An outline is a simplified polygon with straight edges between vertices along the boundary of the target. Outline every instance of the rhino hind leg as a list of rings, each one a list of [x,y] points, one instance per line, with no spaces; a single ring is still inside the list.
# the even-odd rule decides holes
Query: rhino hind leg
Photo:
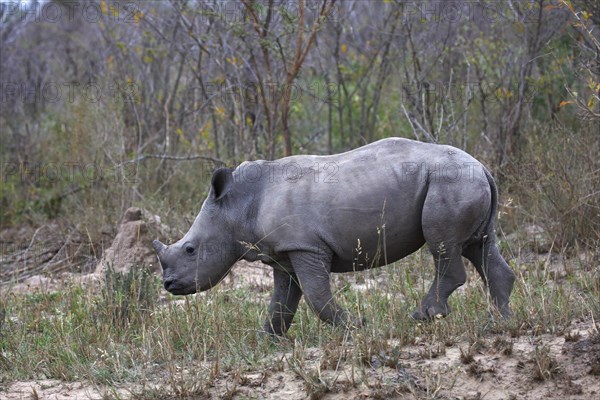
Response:
[[[500,253],[493,239],[484,242],[472,244],[464,250],[463,255],[472,262],[483,281],[489,289],[490,295],[495,306],[504,318],[508,318],[511,314],[509,306],[509,299],[513,286],[515,278],[515,274],[510,268]]]
[[[450,307],[447,302],[449,297],[455,290],[466,282],[466,274],[461,254],[461,247],[456,245],[448,248],[442,243],[434,248],[430,246],[436,265],[436,274],[433,282],[427,294],[423,300],[420,309],[414,312],[412,317],[417,320],[430,320],[436,317],[445,317],[451,312]]]
[[[423,206],[422,219],[423,235],[434,258],[436,270],[435,278],[429,291],[423,300],[420,310],[414,313],[413,317],[418,320],[427,320],[440,316],[446,316],[451,312],[447,302],[448,298],[455,290],[466,282],[466,273],[462,257],[464,245],[473,240],[474,233],[489,217],[490,192],[478,185],[472,185],[468,182],[448,183],[443,181],[432,181]]]
[[[296,277],[294,274],[278,269],[274,269],[274,290],[269,307],[268,316],[264,326],[264,331],[271,335],[279,336],[286,333],[291,324],[298,306],[302,293]]]

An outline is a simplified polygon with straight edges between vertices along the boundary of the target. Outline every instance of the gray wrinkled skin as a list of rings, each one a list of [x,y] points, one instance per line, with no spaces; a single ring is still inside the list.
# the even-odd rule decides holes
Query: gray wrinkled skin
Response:
[[[466,275],[462,256],[470,260],[488,287],[495,305],[503,316],[510,316],[509,299],[515,277],[496,247],[494,226],[497,207],[497,192],[493,179],[484,167],[471,156],[454,147],[424,143],[391,137],[345,153],[328,156],[298,155],[274,161],[244,162],[234,170],[221,168],[214,173],[209,194],[191,228],[181,240],[169,246],[153,241],[163,269],[165,289],[174,294],[185,295],[209,289],[223,278],[238,259],[260,260],[274,267],[274,291],[269,308],[269,316],[264,328],[268,333],[283,335],[289,327],[302,295],[322,321],[342,325],[358,325],[362,323],[337,304],[330,289],[330,272],[347,272],[381,266],[403,258],[427,244],[436,262],[435,279],[419,310],[413,314],[414,319],[425,320],[449,314],[448,296],[466,281]]]

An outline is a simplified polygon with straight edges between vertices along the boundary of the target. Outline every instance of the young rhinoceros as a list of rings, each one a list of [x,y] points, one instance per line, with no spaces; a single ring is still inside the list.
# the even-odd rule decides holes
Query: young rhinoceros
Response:
[[[515,276],[496,247],[494,226],[497,210],[497,191],[491,175],[479,162],[465,152],[451,146],[430,144],[399,138],[389,138],[341,154],[326,156],[299,155],[272,161],[244,162],[234,170],[222,168],[214,172],[208,196],[189,231],[177,243],[167,246],[157,241],[152,242],[164,271],[164,287],[173,294],[184,295],[207,290],[223,279],[237,260],[262,261],[274,268],[274,289],[264,330],[280,336],[289,328],[302,295],[321,320],[335,324],[361,324],[332,298],[329,273],[361,270],[391,263],[413,253],[427,243],[436,263],[436,277],[414,318],[421,320],[449,314],[448,296],[466,281],[462,255],[470,260],[488,287],[495,305],[503,316],[510,316],[509,300]]]

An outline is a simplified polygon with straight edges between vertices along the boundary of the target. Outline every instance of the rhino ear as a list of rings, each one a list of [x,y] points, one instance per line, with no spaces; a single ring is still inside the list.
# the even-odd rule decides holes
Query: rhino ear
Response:
[[[218,200],[224,197],[228,193],[231,188],[233,184],[232,169],[226,168],[218,168],[213,174],[211,181],[211,195],[214,200]]]

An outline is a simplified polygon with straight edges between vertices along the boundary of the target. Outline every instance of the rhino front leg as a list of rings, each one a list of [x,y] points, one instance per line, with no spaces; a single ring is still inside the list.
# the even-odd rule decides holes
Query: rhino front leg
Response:
[[[279,336],[286,333],[291,324],[298,306],[299,301],[302,295],[302,292],[298,283],[297,278],[294,274],[278,269],[274,269],[274,290],[269,307],[269,316],[264,326],[264,331],[270,334]]]
[[[298,277],[300,285],[306,300],[309,305],[322,321],[338,326],[360,326],[361,322],[357,319],[353,318],[350,313],[337,304],[332,295],[330,283],[330,258],[324,255],[320,255],[308,252],[292,252],[290,257],[294,270]]]

